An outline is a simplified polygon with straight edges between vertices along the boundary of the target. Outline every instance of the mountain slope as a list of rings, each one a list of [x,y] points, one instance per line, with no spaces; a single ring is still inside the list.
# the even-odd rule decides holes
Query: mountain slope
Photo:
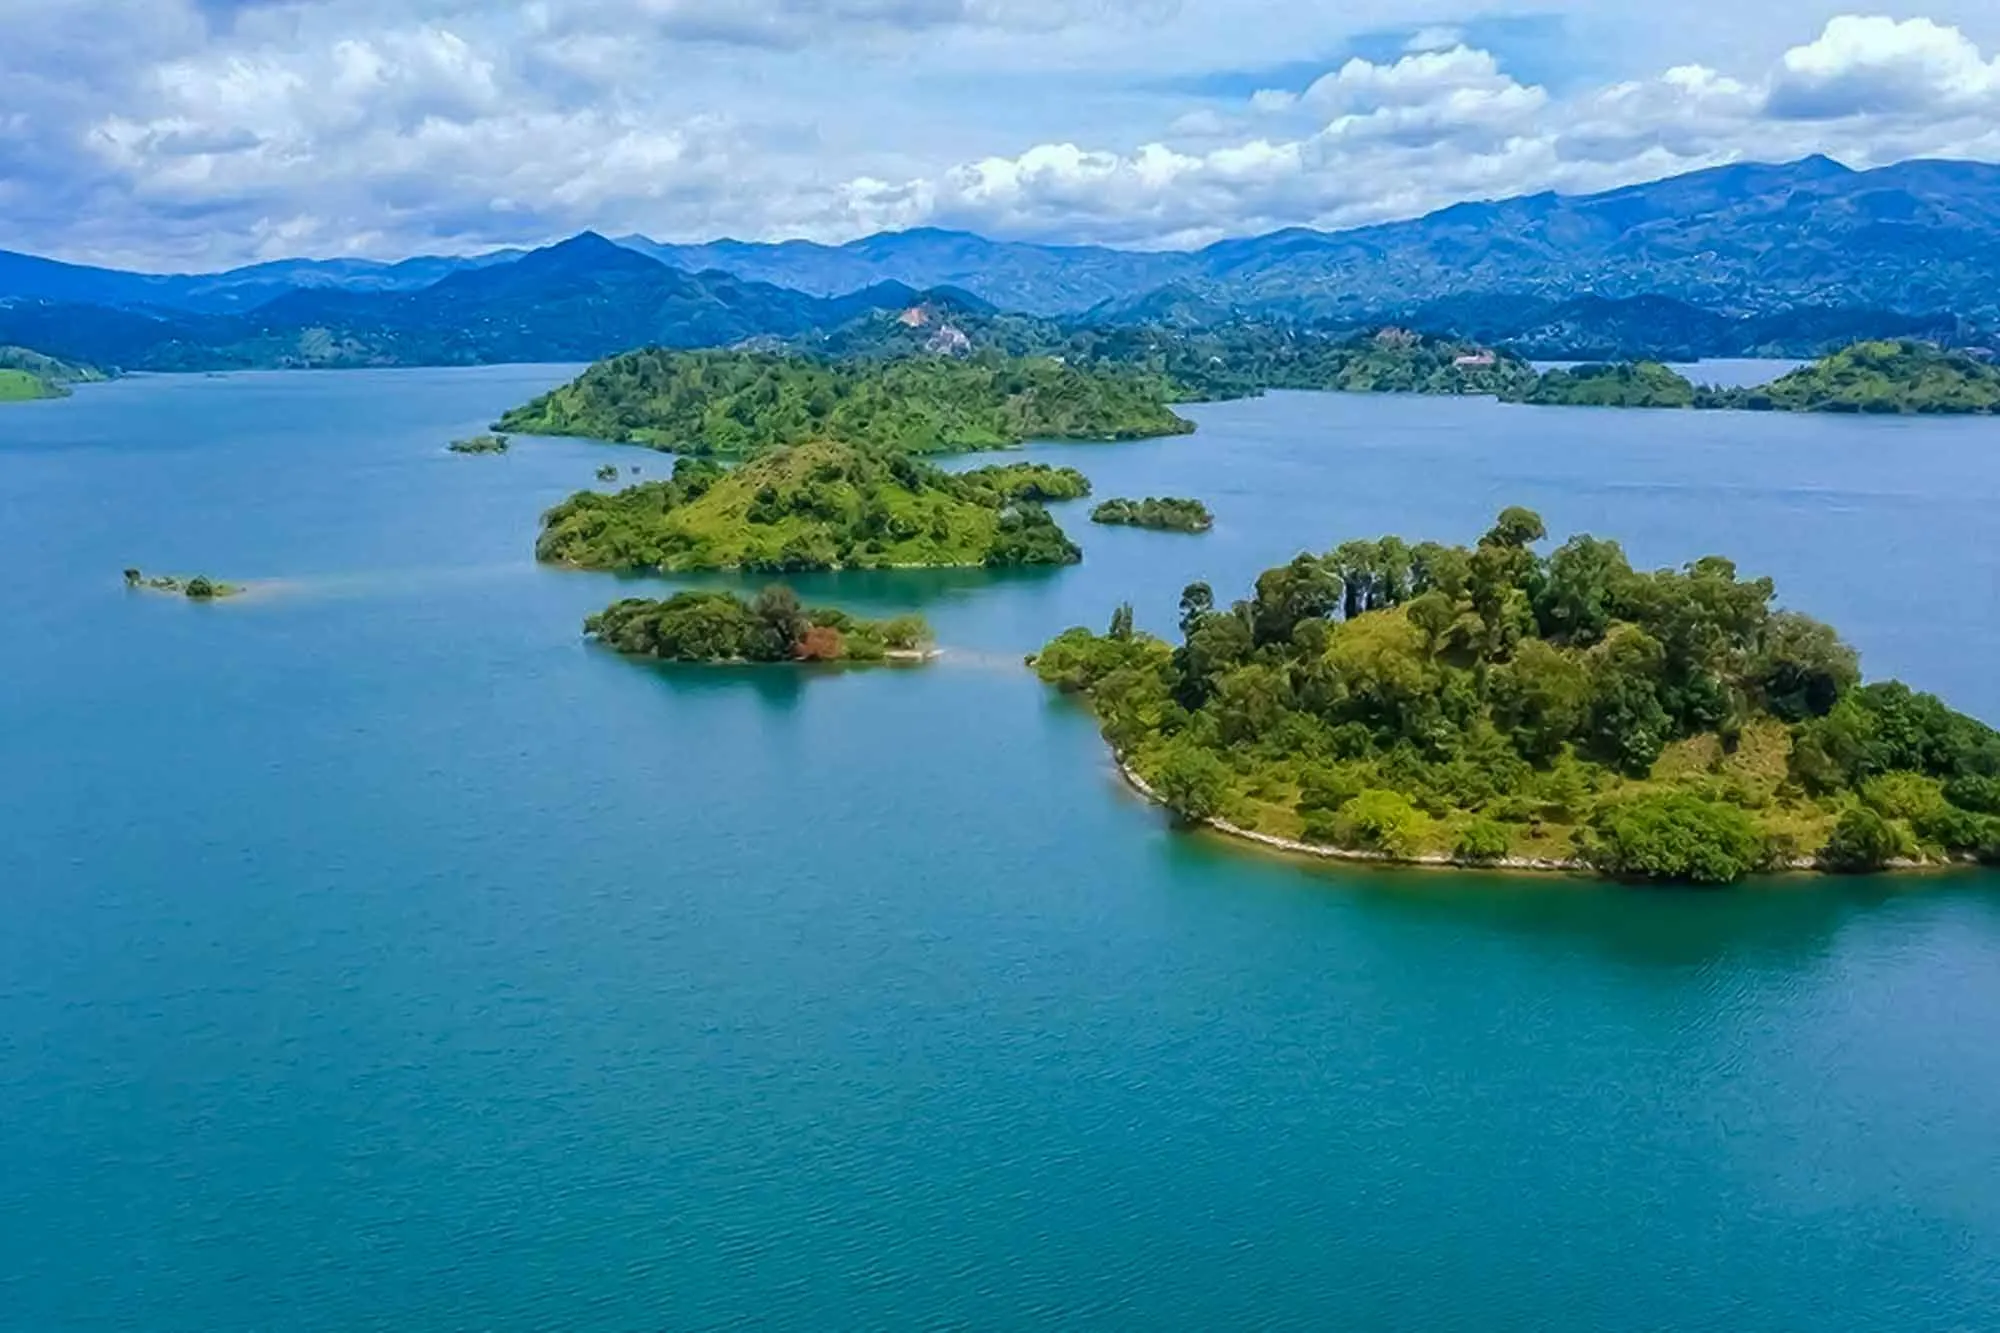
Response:
[[[505,249],[475,256],[420,256],[393,263],[356,259],[284,259],[209,274],[147,274],[73,264],[0,249],[0,298],[123,308],[151,308],[200,314],[220,314],[247,311],[297,289],[329,288],[368,291],[405,291],[427,286],[452,273],[512,262],[525,252]]]
[[[0,302],[0,342],[17,343],[65,358],[129,369],[188,370],[262,366],[444,365],[543,360],[594,360],[640,346],[716,346],[759,337],[788,338],[840,325],[871,309],[907,307],[921,295],[894,283],[835,298],[817,298],[719,273],[689,274],[586,233],[508,263],[457,271],[417,291],[295,290],[239,317],[42,302]]]
[[[877,234],[835,247],[802,241],[762,244],[726,240],[704,245],[666,245],[638,236],[620,238],[620,243],[674,266],[691,270],[716,269],[818,295],[830,295],[891,280],[921,289],[956,287],[1003,308],[1036,315],[1077,314],[1100,302],[1142,292],[1177,279],[1189,266],[1188,256],[1175,253],[1150,254],[1087,246],[1052,246],[991,240],[965,232],[921,228],[902,232]]]
[[[1197,288],[1249,306],[1327,312],[1399,300],[1419,301],[1478,291],[1502,291],[1543,297],[1652,295],[1743,312],[1769,312],[1803,302],[1978,314],[2000,309],[1989,276],[2000,263],[2000,166],[1980,163],[1913,161],[1868,172],[1855,172],[1823,157],[1783,166],[1735,165],[1588,196],[1538,195],[1498,202],[1457,205],[1424,218],[1339,233],[1294,232],[1212,246],[1198,254]]]

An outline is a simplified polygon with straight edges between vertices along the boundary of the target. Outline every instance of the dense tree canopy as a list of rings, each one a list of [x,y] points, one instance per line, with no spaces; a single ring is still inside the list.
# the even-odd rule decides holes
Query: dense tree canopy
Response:
[[[1919,856],[2000,855],[2000,733],[1896,682],[1861,685],[1857,657],[1828,626],[1773,606],[1774,586],[1715,556],[1653,573],[1634,569],[1615,542],[1577,535],[1544,556],[1545,526],[1531,511],[1510,508],[1473,548],[1385,539],[1347,543],[1263,573],[1250,597],[1223,608],[1205,583],[1184,591],[1178,644],[1135,632],[1126,613],[1105,636],[1071,629],[1037,657],[1043,679],[1087,696],[1114,748],[1181,813],[1336,847],[1479,862],[1509,856],[1588,863],[1614,875],[1726,882],[1758,868],[1812,858],[1845,869]]]
[[[1186,433],[1194,427],[1168,409],[1169,387],[1156,377],[1119,367],[1078,368],[1053,357],[1013,357],[992,353],[961,359],[943,356],[835,362],[794,354],[739,350],[690,352],[651,348],[600,361],[578,379],[506,414],[498,428],[536,434],[571,435],[642,444],[686,454],[746,455],[774,446],[832,439],[928,454],[1011,446],[1031,439],[1114,440]]]
[[[624,599],[585,620],[585,632],[621,652],[666,660],[708,663],[759,662],[879,662],[895,657],[920,658],[932,638],[922,617],[910,616],[876,622],[856,617],[834,608],[804,608],[794,590],[775,584],[748,600],[728,591],[683,591],[663,600]]]
[[[1198,500],[1172,497],[1148,497],[1142,500],[1112,499],[1099,505],[1091,512],[1091,521],[1101,524],[1134,526],[1159,530],[1196,533],[1208,531],[1213,525],[1213,516],[1205,504]]]

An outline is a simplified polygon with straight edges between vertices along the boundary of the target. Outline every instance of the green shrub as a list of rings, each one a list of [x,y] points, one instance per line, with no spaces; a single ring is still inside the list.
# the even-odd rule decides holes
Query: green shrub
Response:
[[[1843,813],[1827,843],[1820,851],[1818,861],[1827,869],[1848,873],[1864,873],[1881,869],[1892,861],[1908,856],[1914,850],[1903,830],[1868,806],[1853,806]]]
[[[1768,848],[1753,819],[1742,809],[1690,793],[1675,791],[1647,795],[1613,805],[1600,813],[1584,846],[1589,860],[1604,872],[1619,876],[1710,884],[1731,883],[1767,864]]]
[[[1477,818],[1468,823],[1460,830],[1454,845],[1454,854],[1461,859],[1478,862],[1490,862],[1505,858],[1511,849],[1511,839],[1505,826],[1491,819]]]

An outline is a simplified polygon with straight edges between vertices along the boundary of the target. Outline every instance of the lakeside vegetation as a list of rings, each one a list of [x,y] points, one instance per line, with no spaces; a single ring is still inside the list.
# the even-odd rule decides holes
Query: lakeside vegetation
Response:
[[[837,609],[804,607],[792,589],[772,585],[749,600],[729,591],[684,591],[662,600],[624,599],[585,619],[585,633],[622,653],[671,661],[713,664],[760,663],[842,663],[921,662],[929,659],[932,636],[926,621],[915,615],[874,622]]]
[[[544,561],[595,569],[681,571],[727,569],[794,571],[821,569],[1068,564],[1081,560],[1081,552],[1040,505],[1008,496],[989,476],[955,476],[904,453],[824,441],[766,452],[731,470],[702,458],[679,458],[670,480],[645,482],[612,495],[581,491],[545,514],[536,555]]]
[[[242,586],[214,580],[202,575],[186,576],[159,575],[150,577],[137,568],[128,568],[123,571],[123,580],[128,589],[148,591],[180,595],[195,601],[206,601],[227,598],[242,594],[245,590]]]
[[[1744,578],[1721,556],[1651,573],[1633,570],[1616,542],[1578,535],[1544,557],[1545,527],[1532,511],[1508,509],[1474,547],[1359,540],[1264,573],[1250,597],[1223,608],[1205,583],[1184,590],[1178,643],[1137,632],[1129,606],[1118,609],[1106,634],[1070,629],[1033,659],[1042,680],[1085,697],[1121,761],[1185,822],[1215,822],[1308,846],[1403,860],[1581,866],[1618,877],[1725,883],[1762,870],[1808,864],[1845,872],[1976,857],[2000,862],[2000,733],[1894,681],[1863,685],[1856,655],[1826,624],[1775,607],[1771,580]]]
[[[62,389],[23,370],[0,368],[0,402],[20,402],[60,397],[65,394]]]
[[[448,452],[472,455],[491,455],[508,453],[511,443],[506,435],[495,433],[484,433],[475,436],[453,440],[447,446]]]
[[[963,358],[923,356],[898,360],[829,362],[794,354],[742,350],[689,352],[650,348],[598,362],[579,378],[505,414],[496,429],[538,434],[580,436],[692,455],[746,456],[776,446],[830,439],[926,454],[1009,447],[1031,440],[1125,440],[1188,433],[1194,426],[1168,409],[1171,387],[1156,377],[1121,368],[1079,368],[1052,357],[1015,357],[991,353]]]
[[[67,397],[73,385],[101,381],[109,377],[95,368],[64,361],[19,346],[0,346],[0,403]]]
[[[1112,499],[1098,505],[1091,513],[1091,521],[1101,524],[1133,526],[1157,530],[1191,533],[1207,532],[1213,525],[1213,516],[1207,506],[1198,500],[1170,497],[1148,497],[1142,500]]]

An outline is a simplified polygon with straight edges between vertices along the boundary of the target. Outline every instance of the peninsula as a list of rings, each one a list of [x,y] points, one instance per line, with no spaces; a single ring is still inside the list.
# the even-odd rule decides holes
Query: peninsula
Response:
[[[107,376],[94,368],[70,363],[22,347],[0,346],[0,403],[67,397],[73,384],[103,381]]]
[[[580,436],[692,455],[744,456],[777,446],[832,439],[923,454],[1011,447],[1033,439],[1095,441],[1137,439],[1188,433],[1194,426],[1168,409],[1171,387],[1159,377],[1123,367],[1078,368],[1055,356],[917,356],[897,360],[831,362],[796,354],[743,350],[690,352],[651,348],[600,361],[576,380],[505,414],[495,429],[535,434]]]
[[[670,480],[645,482],[614,494],[582,491],[546,513],[536,555],[543,561],[593,569],[681,571],[735,569],[774,571],[1069,564],[1081,560],[1081,552],[1040,505],[1020,499],[978,472],[958,477],[903,453],[822,441],[766,451],[730,471],[707,459],[679,458]]]
[[[1896,681],[1862,685],[1857,656],[1826,624],[1775,607],[1771,580],[1742,578],[1729,560],[1710,556],[1677,570],[1634,571],[1616,542],[1581,535],[1543,556],[1544,526],[1533,512],[1510,508],[1474,547],[1359,540],[1263,573],[1251,597],[1221,608],[1205,583],[1184,590],[1177,644],[1136,632],[1129,606],[1118,609],[1106,634],[1069,630],[1032,659],[1042,680],[1086,698],[1127,774],[1184,820],[1319,854],[1419,863],[1589,869],[1614,877],[1724,883],[1764,870],[1812,867],[1848,871],[2000,857],[2000,732]]]
[[[1764,387],[1724,391],[1705,391],[1708,405],[1759,410],[1885,414],[2000,414],[2000,367],[1963,354],[1912,341],[1858,343],[1784,376]]]
[[[672,661],[711,664],[768,663],[919,663],[930,660],[932,636],[926,623],[919,615],[872,622],[833,608],[804,608],[794,590],[772,585],[748,600],[728,591],[683,591],[663,600],[623,599],[586,619],[585,633],[621,653]]]

